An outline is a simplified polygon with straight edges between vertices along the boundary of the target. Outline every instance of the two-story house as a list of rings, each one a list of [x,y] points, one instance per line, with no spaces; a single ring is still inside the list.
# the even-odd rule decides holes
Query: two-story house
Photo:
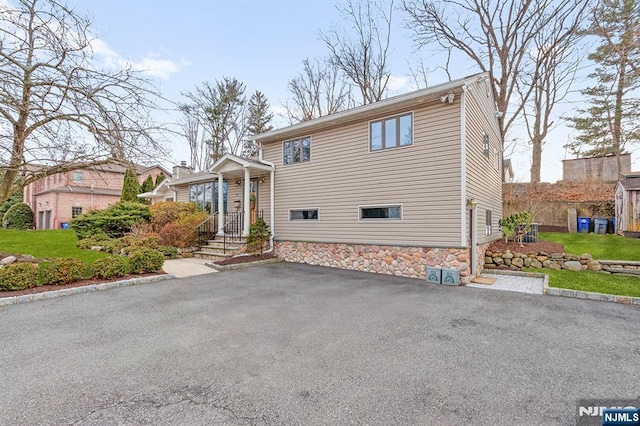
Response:
[[[71,219],[87,211],[103,209],[120,200],[126,167],[116,164],[108,164],[100,166],[93,167],[62,173],[58,173],[36,181],[24,187],[24,202],[28,204],[34,212],[36,229],[53,229],[66,227]],[[161,173],[170,178],[171,173],[161,166],[135,166],[140,184],[150,175],[154,179]]]

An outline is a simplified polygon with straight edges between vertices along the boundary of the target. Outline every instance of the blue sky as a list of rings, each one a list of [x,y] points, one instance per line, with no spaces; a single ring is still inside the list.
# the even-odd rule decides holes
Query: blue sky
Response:
[[[335,6],[339,0],[69,0],[75,3],[77,12],[92,14],[94,23],[93,32],[99,39],[94,49],[106,60],[115,62],[127,60],[149,71],[165,97],[175,101],[182,101],[181,92],[189,91],[205,81],[211,82],[224,76],[235,77],[246,84],[248,94],[258,89],[266,94],[275,113],[287,99],[287,81],[301,71],[303,58],[325,57],[328,52],[323,43],[318,40],[318,31],[342,22]],[[390,66],[392,77],[389,95],[404,93],[415,88],[410,75],[410,66],[415,66],[421,57],[430,68],[444,64],[444,58],[427,52],[415,52],[407,31],[402,26],[403,15],[395,11]],[[567,142],[569,132],[562,123],[550,136],[543,152],[542,180],[553,182],[561,178],[561,160],[565,155],[562,145]],[[517,181],[525,181],[529,179],[530,154],[524,147],[513,153]],[[174,163],[189,159],[187,142],[175,138],[171,144]],[[452,77],[456,78],[475,73],[480,70],[458,62],[452,68]],[[436,84],[446,81],[446,74],[435,72],[429,76],[429,84]],[[636,149],[632,154],[635,169],[640,169],[640,153]],[[276,125],[285,125],[284,120],[277,120]],[[526,133],[521,131],[520,136],[526,141]],[[564,109],[573,109],[573,105],[565,105]]]

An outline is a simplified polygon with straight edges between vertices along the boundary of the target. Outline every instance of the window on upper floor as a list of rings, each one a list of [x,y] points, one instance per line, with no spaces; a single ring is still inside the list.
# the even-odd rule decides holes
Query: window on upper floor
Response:
[[[76,183],[82,183],[84,178],[83,173],[84,172],[74,172],[73,175],[73,182]]]
[[[486,210],[485,215],[485,235],[488,236],[492,235],[492,211],[490,210]]]
[[[299,163],[310,162],[311,152],[311,137],[309,136],[298,139],[283,142],[283,165],[289,165]]]
[[[412,145],[413,141],[413,114],[409,113],[370,122],[370,150],[375,151]]]
[[[72,213],[71,217],[74,218],[82,214],[82,207],[72,207]]]
[[[488,160],[490,157],[490,147],[489,136],[488,134],[485,130],[483,133],[483,139],[482,144],[483,150],[483,154]]]

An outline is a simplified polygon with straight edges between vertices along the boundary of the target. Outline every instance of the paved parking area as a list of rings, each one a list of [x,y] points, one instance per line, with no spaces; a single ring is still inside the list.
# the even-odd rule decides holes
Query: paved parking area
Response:
[[[433,285],[417,280],[294,264],[278,264],[224,272],[0,308],[0,424],[15,425],[61,424],[76,425],[149,424],[160,425],[261,424],[575,424],[576,402],[583,398],[632,398],[638,396],[637,366],[640,361],[639,309],[633,306],[460,287]]]

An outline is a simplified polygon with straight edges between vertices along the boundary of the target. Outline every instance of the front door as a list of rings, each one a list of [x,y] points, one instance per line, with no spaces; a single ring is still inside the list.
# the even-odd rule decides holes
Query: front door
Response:
[[[258,209],[259,187],[259,183],[258,179],[251,179],[250,184],[250,224],[254,224],[258,216]]]

